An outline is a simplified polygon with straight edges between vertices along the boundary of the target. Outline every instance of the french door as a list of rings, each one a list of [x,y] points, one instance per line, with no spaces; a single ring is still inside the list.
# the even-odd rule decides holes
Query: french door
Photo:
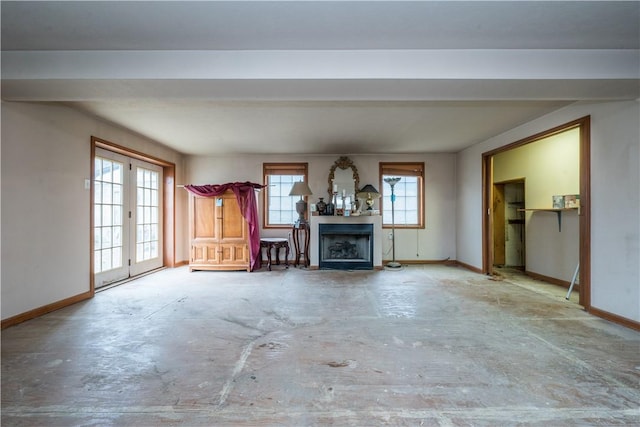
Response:
[[[94,250],[94,280],[96,288],[158,268],[163,265],[162,242],[162,167],[96,147],[94,182],[93,228]]]

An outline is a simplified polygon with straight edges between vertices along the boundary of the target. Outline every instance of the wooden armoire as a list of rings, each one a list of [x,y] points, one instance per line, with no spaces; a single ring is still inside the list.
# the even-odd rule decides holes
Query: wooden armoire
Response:
[[[190,270],[245,270],[250,271],[249,238],[248,225],[241,213],[235,194],[229,190],[219,196],[211,197],[202,197],[190,194],[189,210],[190,254]]]

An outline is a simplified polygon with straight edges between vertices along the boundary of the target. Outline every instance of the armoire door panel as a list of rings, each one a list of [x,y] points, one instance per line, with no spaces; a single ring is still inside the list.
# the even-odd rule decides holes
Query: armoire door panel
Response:
[[[244,233],[245,225],[245,221],[242,215],[235,196],[232,192],[230,195],[224,194],[222,206],[218,206],[221,211],[221,221],[220,238],[221,240],[230,239],[246,239]]]
[[[240,244],[221,244],[221,262],[229,264],[245,264],[248,260],[248,255],[247,248],[246,244],[238,243]]]
[[[193,238],[215,238],[215,222],[214,218],[215,212],[215,200],[212,198],[199,198],[195,198],[194,204],[195,214],[193,218],[194,226],[194,233]]]

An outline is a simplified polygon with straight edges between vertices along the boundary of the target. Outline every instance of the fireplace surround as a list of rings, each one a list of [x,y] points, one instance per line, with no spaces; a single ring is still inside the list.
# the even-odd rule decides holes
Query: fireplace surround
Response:
[[[382,219],[380,215],[368,215],[344,217],[342,216],[320,216],[314,215],[309,218],[311,242],[309,246],[310,250],[310,269],[316,269],[323,268],[327,269],[331,268],[350,269],[382,269]],[[347,228],[337,228],[341,231],[348,231],[357,229],[361,225],[366,225],[372,229],[372,234],[373,238],[369,242],[368,248],[372,262],[366,267],[361,265],[357,266],[338,265],[338,266],[324,265],[320,266],[320,226],[331,225],[345,226]],[[329,246],[333,246],[333,258],[338,260],[343,259],[342,263],[347,264],[343,257],[354,256],[353,249],[348,245],[343,244],[344,239],[332,242]],[[357,244],[354,242],[346,241],[352,244]],[[348,261],[352,264],[356,261]]]

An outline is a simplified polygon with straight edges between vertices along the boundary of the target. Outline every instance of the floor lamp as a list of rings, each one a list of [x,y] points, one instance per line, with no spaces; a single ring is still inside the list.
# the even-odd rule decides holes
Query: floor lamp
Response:
[[[384,183],[385,182],[391,186],[391,194],[392,218],[392,261],[387,263],[386,267],[393,269],[401,268],[401,264],[395,261],[395,226],[394,209],[395,199],[394,186],[402,179],[399,177],[389,177],[384,179]]]

